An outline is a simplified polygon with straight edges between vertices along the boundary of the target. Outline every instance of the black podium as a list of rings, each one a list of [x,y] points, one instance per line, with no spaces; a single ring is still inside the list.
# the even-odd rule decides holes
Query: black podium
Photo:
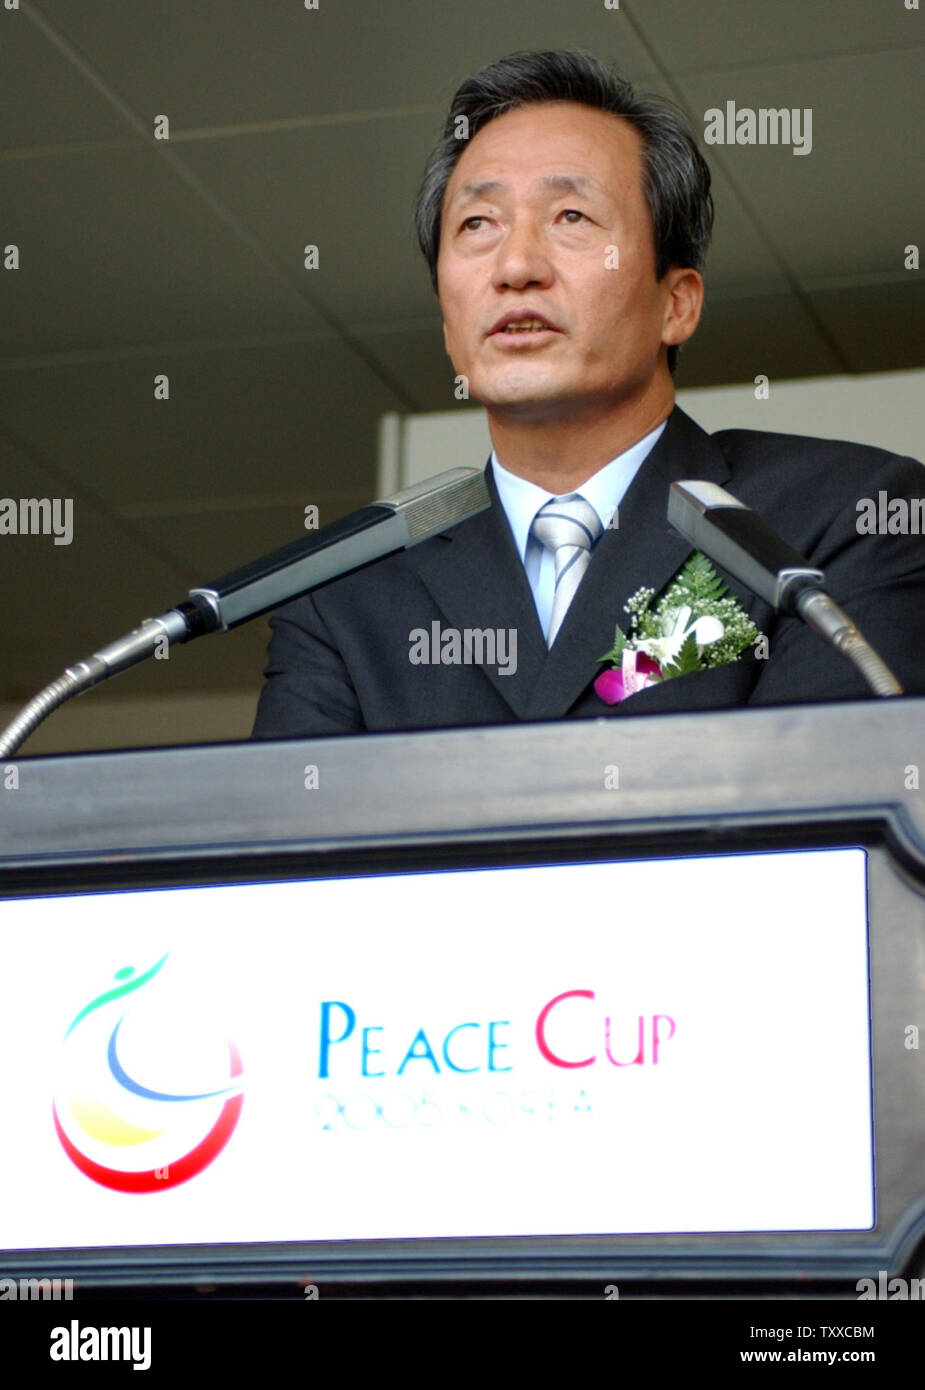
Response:
[[[72,1277],[81,1288],[226,1285],[585,1287],[658,1292],[808,1291],[856,1299],[858,1280],[916,1274],[925,1222],[925,908],[925,699],[897,699],[474,729],[27,758],[0,765],[0,961],[8,1007],[36,1020],[34,1039],[5,1038],[0,1087],[20,1140],[5,1183],[18,1182],[17,1214],[0,1250],[0,1271],[12,1277]],[[171,1033],[159,1082],[139,1083],[142,1025],[132,1012],[161,961],[160,934],[176,930],[181,907],[202,974],[225,981],[251,1042],[216,1055],[227,1072],[211,1090],[195,1067],[184,1091],[187,1043]],[[122,923],[136,956],[94,995],[96,961],[115,964]],[[187,1168],[171,1170],[163,1117],[169,1101]],[[295,1169],[294,1145],[319,1182],[280,1196]],[[100,1081],[92,1030],[107,1015],[109,1069]],[[846,910],[829,871],[844,862],[858,887]],[[88,1038],[57,1092],[60,1047]],[[200,1208],[223,1173],[230,1183],[206,1226]],[[846,1205],[827,1204],[825,1174],[840,1183],[844,1156]],[[608,996],[607,1038],[583,1031]],[[205,1094],[211,1128],[201,1140],[190,1116]],[[52,1193],[61,1182],[69,1214],[54,1226]],[[672,1134],[672,1144],[644,1156],[645,1136]],[[240,963],[233,985],[223,942]],[[557,1118],[536,1077],[561,1101]],[[200,979],[176,998],[202,998]],[[805,1203],[799,1173],[819,1191]],[[803,927],[784,919],[798,901]]]

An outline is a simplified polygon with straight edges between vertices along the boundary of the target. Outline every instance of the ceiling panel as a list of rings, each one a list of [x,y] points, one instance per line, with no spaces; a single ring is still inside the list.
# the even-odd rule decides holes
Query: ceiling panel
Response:
[[[711,159],[712,193],[714,204],[714,229],[704,272],[706,285],[726,294],[740,294],[747,297],[760,293],[766,294],[785,293],[791,288],[786,271],[776,253],[776,249],[763,237],[742,201],[735,183],[728,178],[723,168]]]
[[[860,373],[920,368],[925,360],[925,285],[921,276],[910,273],[903,281],[888,285],[848,286],[808,294],[807,298],[834,338],[838,341],[854,370]],[[923,441],[918,452],[925,459],[925,427]],[[920,401],[921,422],[925,425],[925,408]]]
[[[21,269],[0,279],[0,357],[118,344],[156,343],[248,333],[320,328],[322,323],[299,293],[216,215],[156,152],[140,146],[0,165],[0,204],[4,209],[4,242],[19,245]],[[292,255],[292,275],[302,274],[297,246]]]
[[[336,308],[341,318],[372,321],[427,312],[435,303],[427,269],[414,237],[412,219],[413,201],[426,159],[438,135],[435,117],[397,116],[378,120],[184,144],[181,155],[202,182],[247,225],[254,235],[305,279],[311,291]],[[304,272],[302,251],[308,243],[319,247],[318,270]]]
[[[905,9],[902,0],[884,4],[863,0],[777,0],[771,5],[755,0],[723,0],[719,3],[680,3],[676,0],[621,0],[622,7],[636,20],[664,63],[677,72],[717,69],[726,66],[740,68],[744,63],[757,64],[850,51],[922,44],[921,15]]]
[[[378,418],[399,404],[341,342],[325,341],[200,355],[77,365],[50,371],[0,372],[0,422],[61,468],[63,475],[95,489],[115,508],[130,503],[162,503],[169,509],[171,499],[286,492],[313,502],[312,488],[356,489],[374,476]],[[154,400],[154,371],[168,374],[170,399]]]
[[[808,155],[795,155],[791,147],[768,145],[721,145],[705,147],[708,159],[722,164],[757,214],[770,239],[801,281],[827,275],[902,269],[902,247],[920,236],[925,207],[922,173],[925,139],[921,122],[923,50],[766,67],[687,77],[682,83],[690,108],[699,115],[701,132],[706,110],[734,101],[737,108],[812,108],[812,149]]]
[[[0,473],[4,497],[56,499],[72,503],[73,531],[70,543],[57,545],[52,535],[0,535],[0,563],[4,578],[4,642],[14,659],[4,663],[3,696],[23,698],[60,673],[64,667],[136,625],[138,618],[152,613],[151,606],[160,596],[176,594],[181,576],[161,555],[144,548],[142,538],[128,528],[113,524],[113,516],[82,488],[74,488],[33,451],[19,449],[0,437]],[[112,618],[120,622],[113,631]]]
[[[297,503],[248,511],[218,509],[202,518],[185,517],[137,522],[121,518],[84,486],[68,489],[67,480],[31,450],[21,450],[0,438],[0,474],[4,496],[71,500],[73,528],[70,544],[56,544],[53,535],[0,535],[0,572],[3,576],[4,628],[3,699],[24,701],[69,665],[134,628],[140,620],[163,612],[181,600],[194,584],[205,582],[305,533]],[[266,619],[258,619],[238,630],[175,649],[167,661],[150,661],[114,679],[111,688],[120,693],[161,693],[200,688],[259,687],[268,633]],[[322,522],[359,504],[330,495],[322,503]],[[193,556],[187,564],[170,564],[169,554]]]
[[[711,300],[708,294],[701,323],[693,340],[682,351],[678,385],[686,389],[723,382],[752,382],[759,373],[778,380],[841,371],[840,361],[808,323],[803,309],[792,296],[762,296]]]
[[[469,0],[461,5],[421,0],[377,4],[372,0],[322,0],[318,10],[308,12],[298,0],[227,0],[211,5],[180,0],[161,0],[157,5],[131,0],[38,0],[38,8],[146,115],[167,112],[178,128],[289,118],[308,113],[342,112],[447,101],[458,81],[487,62],[515,49],[586,46],[596,50],[614,49],[627,72],[638,77],[653,66],[631,27],[601,5],[580,10],[567,0],[534,0],[500,6],[493,0]]]
[[[453,409],[458,405],[471,408],[472,402],[458,402],[455,398],[455,377],[453,367],[445,350],[440,315],[436,310],[431,326],[420,326],[396,333],[370,333],[365,340],[368,347],[382,362],[391,364],[409,390],[413,390],[420,401],[422,410],[428,411]]]
[[[8,10],[0,3],[0,151],[36,149],[46,146],[125,138],[124,121],[106,100],[89,85],[72,63],[29,21],[25,10]]]

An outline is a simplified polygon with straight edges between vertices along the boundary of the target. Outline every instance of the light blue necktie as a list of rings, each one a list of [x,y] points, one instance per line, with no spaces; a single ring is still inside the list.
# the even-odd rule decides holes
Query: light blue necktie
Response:
[[[546,647],[552,647],[570,604],[589,564],[591,549],[602,533],[603,527],[597,511],[581,495],[573,493],[563,498],[554,498],[538,511],[531,525],[531,534],[555,554],[555,590]]]

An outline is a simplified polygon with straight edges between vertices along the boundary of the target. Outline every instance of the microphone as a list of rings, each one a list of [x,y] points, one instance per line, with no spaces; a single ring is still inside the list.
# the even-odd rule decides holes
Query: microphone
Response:
[[[430,538],[489,507],[490,497],[483,472],[469,468],[454,468],[365,507],[320,530],[316,535],[298,540],[207,585],[189,590],[189,601],[198,611],[199,618],[189,617],[195,628],[201,618],[204,631],[228,630],[326,582]]]
[[[483,471],[462,467],[451,469],[358,510],[315,533],[283,547],[208,584],[191,589],[188,598],[157,618],[145,620],[138,628],[70,668],[36,695],[0,734],[0,757],[8,756],[62,703],[172,644],[180,644],[207,633],[228,630],[318,586],[434,536],[490,507],[491,501]]]
[[[669,492],[668,519],[684,538],[778,611],[799,617],[854,665],[877,696],[901,695],[903,691],[897,679],[847,615],[826,592],[824,573],[810,564],[751,509],[715,483],[702,480],[673,481]]]

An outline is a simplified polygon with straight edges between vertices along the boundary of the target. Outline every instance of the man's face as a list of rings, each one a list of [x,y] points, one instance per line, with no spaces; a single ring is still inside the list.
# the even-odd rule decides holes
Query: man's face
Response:
[[[652,222],[643,192],[642,139],[622,118],[572,103],[557,102],[516,109],[487,123],[468,144],[455,167],[444,196],[438,263],[438,292],[443,315],[446,348],[457,373],[468,377],[470,395],[493,412],[523,419],[548,420],[615,407],[643,391],[658,370],[668,375],[665,360],[658,358],[672,299],[667,284],[656,282]],[[512,312],[522,316],[528,310],[543,316],[555,331],[494,331],[498,320]]]

